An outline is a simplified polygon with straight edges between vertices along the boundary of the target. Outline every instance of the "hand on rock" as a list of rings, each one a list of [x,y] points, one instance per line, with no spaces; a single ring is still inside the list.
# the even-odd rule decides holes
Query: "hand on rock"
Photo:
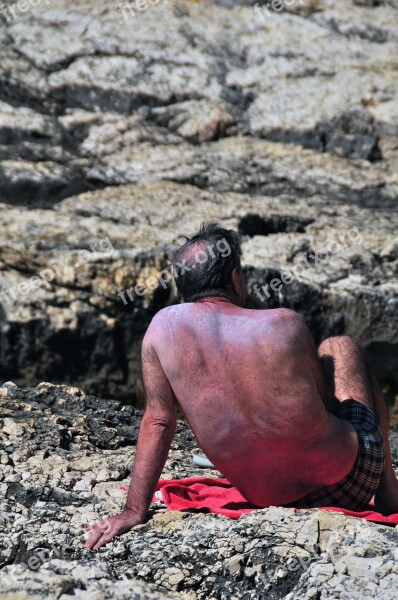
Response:
[[[102,520],[97,524],[89,527],[86,529],[92,533],[85,545],[89,550],[96,550],[111,541],[115,537],[127,532],[135,526],[142,523],[144,521],[135,513],[129,509],[125,509],[120,513]]]

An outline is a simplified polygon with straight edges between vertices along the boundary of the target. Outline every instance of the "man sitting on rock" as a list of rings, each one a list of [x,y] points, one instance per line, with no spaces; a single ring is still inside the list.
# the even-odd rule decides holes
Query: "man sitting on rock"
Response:
[[[212,224],[204,226],[178,250],[173,264],[177,287],[186,303],[161,309],[153,319],[143,340],[142,364],[147,406],[141,424],[131,482],[124,510],[93,527],[86,546],[95,550],[145,520],[158,481],[165,463],[176,427],[175,402],[179,404],[201,448],[219,471],[237,488],[248,501],[259,507],[280,505],[304,508],[326,506],[363,510],[374,496],[377,509],[386,514],[398,511],[398,483],[392,466],[388,432],[388,414],[379,385],[368,367],[362,350],[354,338],[343,336],[326,339],[317,351],[310,333],[302,318],[295,312],[283,308],[260,310],[247,307],[247,289],[240,261],[240,241],[236,232]]]

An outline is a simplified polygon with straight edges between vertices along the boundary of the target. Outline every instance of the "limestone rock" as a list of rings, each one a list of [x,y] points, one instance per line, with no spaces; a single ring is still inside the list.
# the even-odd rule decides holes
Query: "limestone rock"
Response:
[[[304,314],[317,340],[333,333],[352,333],[369,348],[376,371],[393,395],[397,385],[397,248],[394,240],[398,190],[398,114],[396,72],[398,7],[396,1],[306,0],[286,4],[268,14],[264,3],[261,14],[248,2],[160,0],[137,10],[108,2],[45,0],[16,13],[3,11],[0,21],[0,196],[0,320],[1,378],[31,385],[44,379],[81,385],[87,392],[142,402],[139,359],[141,338],[154,312],[177,299],[173,286],[168,283],[125,303],[121,292],[158,275],[168,267],[180,233],[193,232],[204,219],[239,228],[243,234],[244,264],[250,285],[266,285],[315,251],[327,261],[266,299],[268,307],[283,303]],[[357,226],[363,241],[343,256],[329,256],[327,248],[334,235],[343,236]]]
[[[397,529],[350,518],[338,513],[315,510],[296,510],[273,507],[257,510],[236,520],[217,515],[166,511],[161,502],[152,503],[148,520],[95,553],[84,549],[85,529],[92,523],[121,510],[126,494],[120,487],[129,484],[127,467],[133,459],[141,411],[89,396],[77,389],[43,383],[35,388],[14,388],[14,398],[0,397],[0,419],[14,419],[27,427],[32,418],[39,424],[31,440],[21,437],[12,439],[0,428],[0,443],[16,474],[31,476],[0,484],[0,598],[66,599],[72,595],[82,599],[179,598],[190,599],[260,597],[295,599],[326,598],[349,598],[362,600],[365,591],[385,600],[394,598],[398,587],[397,554]],[[180,421],[163,474],[164,478],[222,474],[193,466],[191,458],[197,447],[187,425]],[[88,487],[69,483],[73,480],[78,483],[92,477],[91,472],[104,474]],[[130,438],[118,436],[104,448],[104,440],[128,427]],[[77,420],[80,424],[78,432],[74,424]]]
[[[181,233],[192,234],[203,220],[216,221],[240,231],[242,236],[243,262],[250,290],[259,289],[266,306],[287,306],[303,314],[317,341],[328,335],[347,333],[355,336],[369,348],[376,370],[381,379],[394,385],[396,375],[398,260],[395,223],[387,212],[377,212],[344,202],[333,208],[323,194],[304,199],[293,196],[278,197],[198,189],[194,186],[155,181],[109,187],[64,199],[55,210],[31,209],[27,224],[25,209],[17,207],[0,206],[1,296],[3,314],[1,343],[4,358],[0,372],[3,378],[26,382],[43,378],[68,381],[94,393],[134,399],[137,403],[142,397],[140,378],[140,341],[152,315],[160,308],[176,301],[176,294],[171,282],[170,268],[172,255]],[[290,273],[294,276],[288,285],[279,285],[282,273]],[[139,296],[133,289],[141,283],[145,292]],[[284,145],[272,143],[277,146],[284,157]]]
[[[167,513],[161,504],[153,504],[151,520],[95,555],[84,550],[82,539],[86,525],[122,506],[141,413],[130,405],[142,402],[139,344],[155,311],[178,300],[170,275],[170,263],[181,233],[192,234],[205,219],[238,229],[242,236],[243,263],[250,290],[260,290],[267,307],[287,306],[303,314],[317,342],[329,335],[351,333],[365,345],[392,404],[398,383],[398,248],[396,236],[398,183],[397,0],[305,0],[284,5],[281,10],[255,12],[253,3],[230,0],[158,0],[135,12],[103,0],[43,0],[20,11],[16,3],[4,3],[0,19],[0,380],[0,464],[0,596],[6,598],[175,598],[336,598],[395,598],[397,586],[396,531],[320,511],[260,510],[235,522],[211,515]],[[181,421],[163,475],[168,478],[206,473],[191,465],[191,452],[197,450],[192,435]],[[19,388],[10,382],[31,386],[45,380],[72,384]],[[128,400],[128,407],[86,393]],[[397,435],[392,433],[393,459],[398,459]],[[391,415],[398,422],[396,406]]]

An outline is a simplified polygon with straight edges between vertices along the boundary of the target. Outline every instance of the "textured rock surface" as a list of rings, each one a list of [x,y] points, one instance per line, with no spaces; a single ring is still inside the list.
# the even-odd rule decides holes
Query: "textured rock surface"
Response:
[[[254,285],[265,286],[286,272],[293,274],[295,279],[275,292],[269,286],[260,292],[267,306],[285,305],[303,313],[318,342],[323,337],[344,332],[354,335],[370,348],[379,375],[393,386],[395,382],[398,338],[398,287],[397,280],[398,248],[395,223],[390,214],[343,204],[334,209],[323,196],[317,195],[305,200],[287,196],[280,198],[203,190],[173,182],[141,182],[89,192],[60,202],[54,210],[32,209],[27,215],[24,208],[4,206],[0,210],[0,245],[2,256],[0,277],[3,287],[2,303],[2,358],[1,375],[3,379],[69,381],[95,393],[140,399],[139,360],[140,341],[151,316],[161,307],[177,299],[168,277],[153,290],[146,287],[144,295],[118,293],[141,283],[146,285],[150,277],[160,278],[163,270],[170,272],[171,257],[180,233],[191,233],[202,219],[217,220],[242,232],[243,260],[251,290]]]
[[[298,0],[279,13],[262,16],[244,2],[161,1],[133,14],[104,0],[44,1],[12,16],[4,10],[0,19],[0,216],[0,377],[31,385],[43,379],[81,385],[87,392],[140,402],[139,342],[153,312],[177,298],[168,284],[125,304],[116,293],[166,269],[180,233],[192,233],[201,221],[213,219],[240,229],[244,237],[243,261],[251,284],[265,285],[315,252],[325,260],[265,299],[270,307],[282,303],[303,312],[317,340],[330,334],[347,332],[358,337],[370,350],[378,374],[390,389],[396,388],[398,331],[397,314],[397,166],[398,100],[397,93],[398,3]],[[345,239],[354,226],[359,229],[357,243],[331,255],[327,245],[341,236]]]
[[[244,238],[243,262],[251,285],[263,286],[315,252],[325,260],[265,299],[270,307],[282,303],[303,312],[317,340],[330,334],[347,332],[358,337],[370,350],[377,373],[391,390],[397,387],[398,334],[397,281],[398,99],[397,93],[398,3],[306,0],[285,5],[283,12],[260,16],[245,2],[161,1],[133,14],[106,0],[42,1],[11,18],[8,11],[0,17],[0,269],[0,377],[32,385],[44,379],[82,386],[87,392],[140,402],[139,342],[153,312],[177,298],[168,284],[125,304],[116,293],[166,269],[180,233],[192,233],[204,219],[240,228]],[[327,246],[341,235],[343,239],[356,226],[362,241],[332,255]]]
[[[393,398],[398,370],[398,245],[396,237],[398,178],[398,4],[396,0],[301,0],[263,19],[246,0],[163,0],[125,19],[117,4],[101,0],[42,0],[13,15],[1,9],[0,27],[0,379],[30,384],[48,380],[82,386],[86,392],[141,403],[142,392],[139,374],[140,341],[152,314],[177,298],[169,278],[152,290],[148,280],[166,273],[180,233],[193,233],[204,219],[240,229],[243,241],[243,262],[250,287],[260,285],[267,306],[285,305],[303,313],[317,341],[330,334],[351,333],[367,345],[375,369]],[[359,598],[396,598],[398,583],[396,530],[322,512],[268,508],[234,521],[212,515],[169,513],[159,504],[153,505],[150,521],[94,555],[83,549],[85,526],[121,507],[138,432],[139,410],[86,395],[78,389],[42,384],[36,388],[0,387],[0,598],[13,599],[189,598]],[[192,466],[190,453],[197,449],[191,433],[180,423],[163,476],[177,477],[207,473]],[[269,288],[287,272],[295,275],[292,283]],[[398,434],[392,433],[394,461],[398,461]],[[134,290],[135,284],[149,285],[141,297]],[[10,11],[14,1],[1,4]]]
[[[0,598],[68,599],[71,595],[84,599],[129,598],[265,598],[286,600],[320,598],[362,599],[366,596],[393,600],[398,589],[397,530],[318,510],[300,511],[272,507],[256,511],[236,521],[220,516],[166,511],[160,503],[153,504],[148,521],[95,554],[84,549],[84,531],[89,524],[118,510],[123,504],[124,492],[118,488],[128,484],[128,471],[133,457],[140,416],[138,409],[86,396],[79,389],[40,384],[36,389],[23,389],[7,384],[0,389],[1,450],[0,513]],[[198,474],[212,476],[217,473],[191,465],[191,454],[197,450],[193,437],[184,424],[179,422],[163,477],[181,477]],[[398,459],[397,437],[392,435],[394,460]]]

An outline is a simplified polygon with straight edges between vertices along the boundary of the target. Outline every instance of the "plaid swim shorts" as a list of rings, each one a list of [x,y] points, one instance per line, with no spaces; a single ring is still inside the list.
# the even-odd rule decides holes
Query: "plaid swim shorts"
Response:
[[[385,461],[385,450],[382,435],[374,412],[362,404],[354,400],[347,400],[342,402],[339,410],[338,417],[349,421],[356,429],[359,441],[359,447],[357,457],[351,471],[340,481],[330,486],[326,486],[301,498],[284,506],[299,508],[306,508],[330,506],[344,508],[355,511],[361,511],[366,508],[378,488]]]

